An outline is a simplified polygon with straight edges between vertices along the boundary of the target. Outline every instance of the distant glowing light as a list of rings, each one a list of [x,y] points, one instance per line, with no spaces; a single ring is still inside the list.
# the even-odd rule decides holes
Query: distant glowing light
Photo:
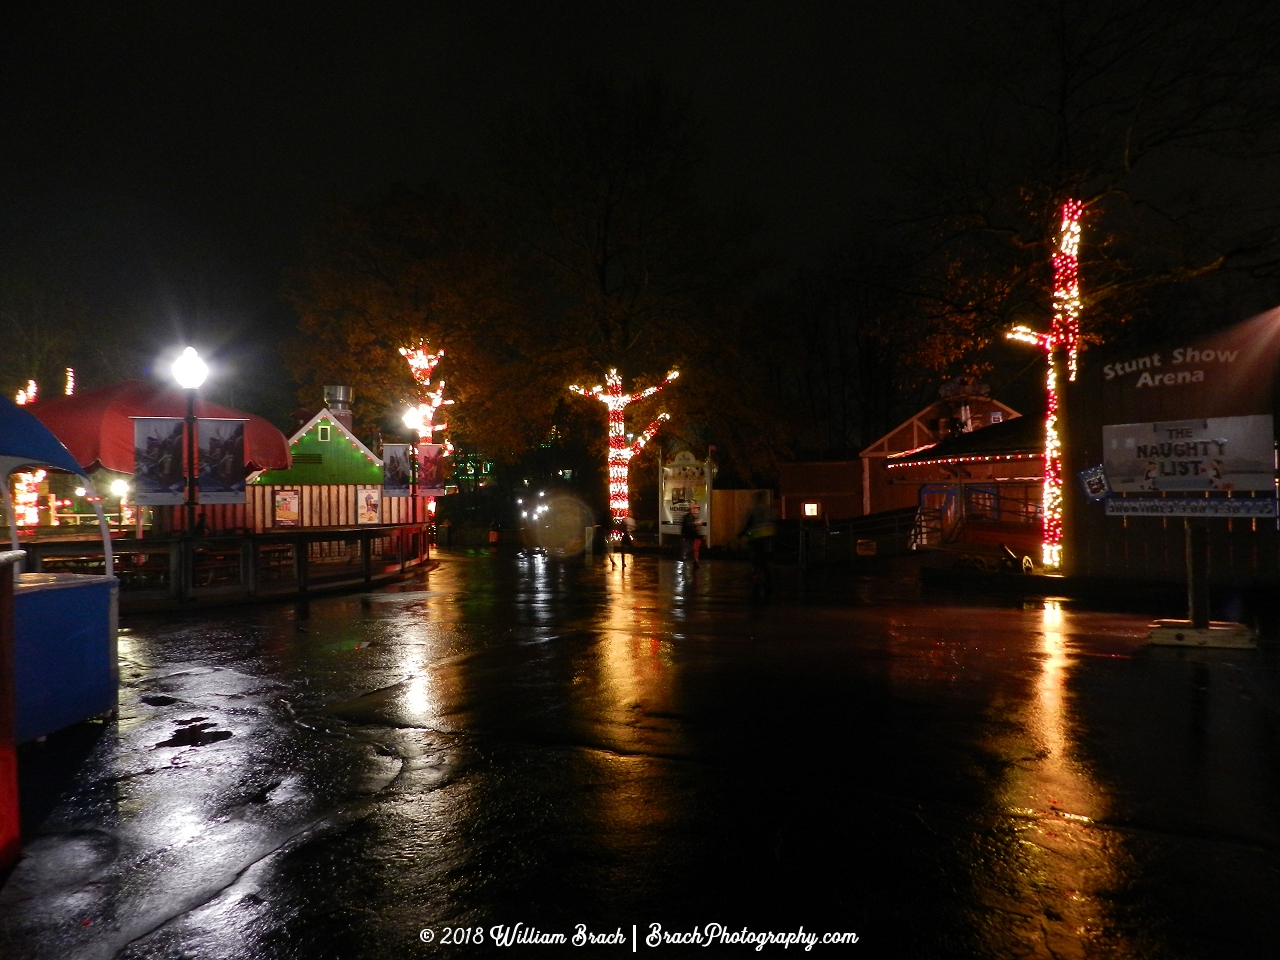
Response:
[[[1046,349],[1048,348],[1049,340],[1047,335],[1036,332],[1025,326],[1019,324],[1006,334],[1007,339],[1023,342]]]
[[[13,474],[14,482],[14,503],[15,521],[18,526],[39,526],[40,485],[45,481],[47,474],[42,468],[31,472],[17,472]]]
[[[67,367],[65,370],[65,378],[64,395],[69,396],[74,395],[75,385],[75,373],[73,367]]]
[[[26,405],[36,403],[38,388],[35,379],[29,379],[25,389],[20,389],[15,396],[15,403],[18,405]]]

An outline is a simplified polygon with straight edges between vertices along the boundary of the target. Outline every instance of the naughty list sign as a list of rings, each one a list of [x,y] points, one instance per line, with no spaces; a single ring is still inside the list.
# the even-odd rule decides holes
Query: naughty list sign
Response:
[[[1165,491],[1273,491],[1275,487],[1275,450],[1272,415],[1245,416],[1111,425],[1103,426],[1103,458],[1106,477],[1113,493],[1134,493]]]

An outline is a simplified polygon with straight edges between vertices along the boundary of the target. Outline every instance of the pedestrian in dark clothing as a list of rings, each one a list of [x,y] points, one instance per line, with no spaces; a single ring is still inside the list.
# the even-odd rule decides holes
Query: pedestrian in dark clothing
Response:
[[[687,563],[691,560],[695,571],[699,566],[699,550],[701,537],[700,528],[699,506],[696,502],[691,503],[681,522],[682,554],[682,561]]]
[[[756,494],[755,501],[738,536],[746,538],[752,566],[752,599],[767,599],[772,589],[772,576],[769,559],[773,546],[773,539],[776,533],[776,521],[766,493],[762,490]]]
[[[613,528],[608,538],[609,542],[608,546],[617,545],[617,551],[621,556],[623,569],[626,569],[626,555],[632,551],[633,537],[636,527],[636,522],[629,509],[622,517],[615,519]],[[611,567],[616,566],[611,549],[609,555]]]

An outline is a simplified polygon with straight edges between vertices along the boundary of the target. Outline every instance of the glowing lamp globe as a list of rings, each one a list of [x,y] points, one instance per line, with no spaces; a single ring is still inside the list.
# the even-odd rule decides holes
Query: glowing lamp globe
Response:
[[[118,498],[122,498],[128,493],[129,487],[127,482],[122,479],[115,479],[110,486],[110,491],[112,495]]]
[[[186,347],[171,368],[174,378],[181,387],[188,390],[198,389],[204,382],[208,374],[208,367],[193,347]]]
[[[405,426],[410,429],[415,431],[422,432],[424,423],[421,410],[417,407],[410,407],[404,414],[402,419]]]

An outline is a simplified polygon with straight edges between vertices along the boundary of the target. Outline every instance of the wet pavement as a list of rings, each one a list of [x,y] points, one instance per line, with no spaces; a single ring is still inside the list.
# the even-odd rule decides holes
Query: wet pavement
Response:
[[[457,551],[414,581],[366,594],[125,623],[119,722],[83,727],[23,750],[25,856],[0,890],[0,956],[7,958],[350,958],[657,955],[750,956],[767,935],[817,934],[811,954],[914,958],[1115,957],[1277,957],[1280,947],[1271,916],[1280,900],[1280,687],[1277,651],[1157,650],[1142,645],[1146,616],[1082,611],[1054,600],[1004,606],[918,595],[909,584],[871,582],[803,591],[784,575],[774,603],[751,606],[745,565],[714,561],[686,581],[677,562],[641,555],[623,573],[602,559],[565,561]],[[622,943],[573,946],[578,926]],[[766,943],[762,956],[803,952],[799,943]],[[693,942],[653,945],[654,927]]]

